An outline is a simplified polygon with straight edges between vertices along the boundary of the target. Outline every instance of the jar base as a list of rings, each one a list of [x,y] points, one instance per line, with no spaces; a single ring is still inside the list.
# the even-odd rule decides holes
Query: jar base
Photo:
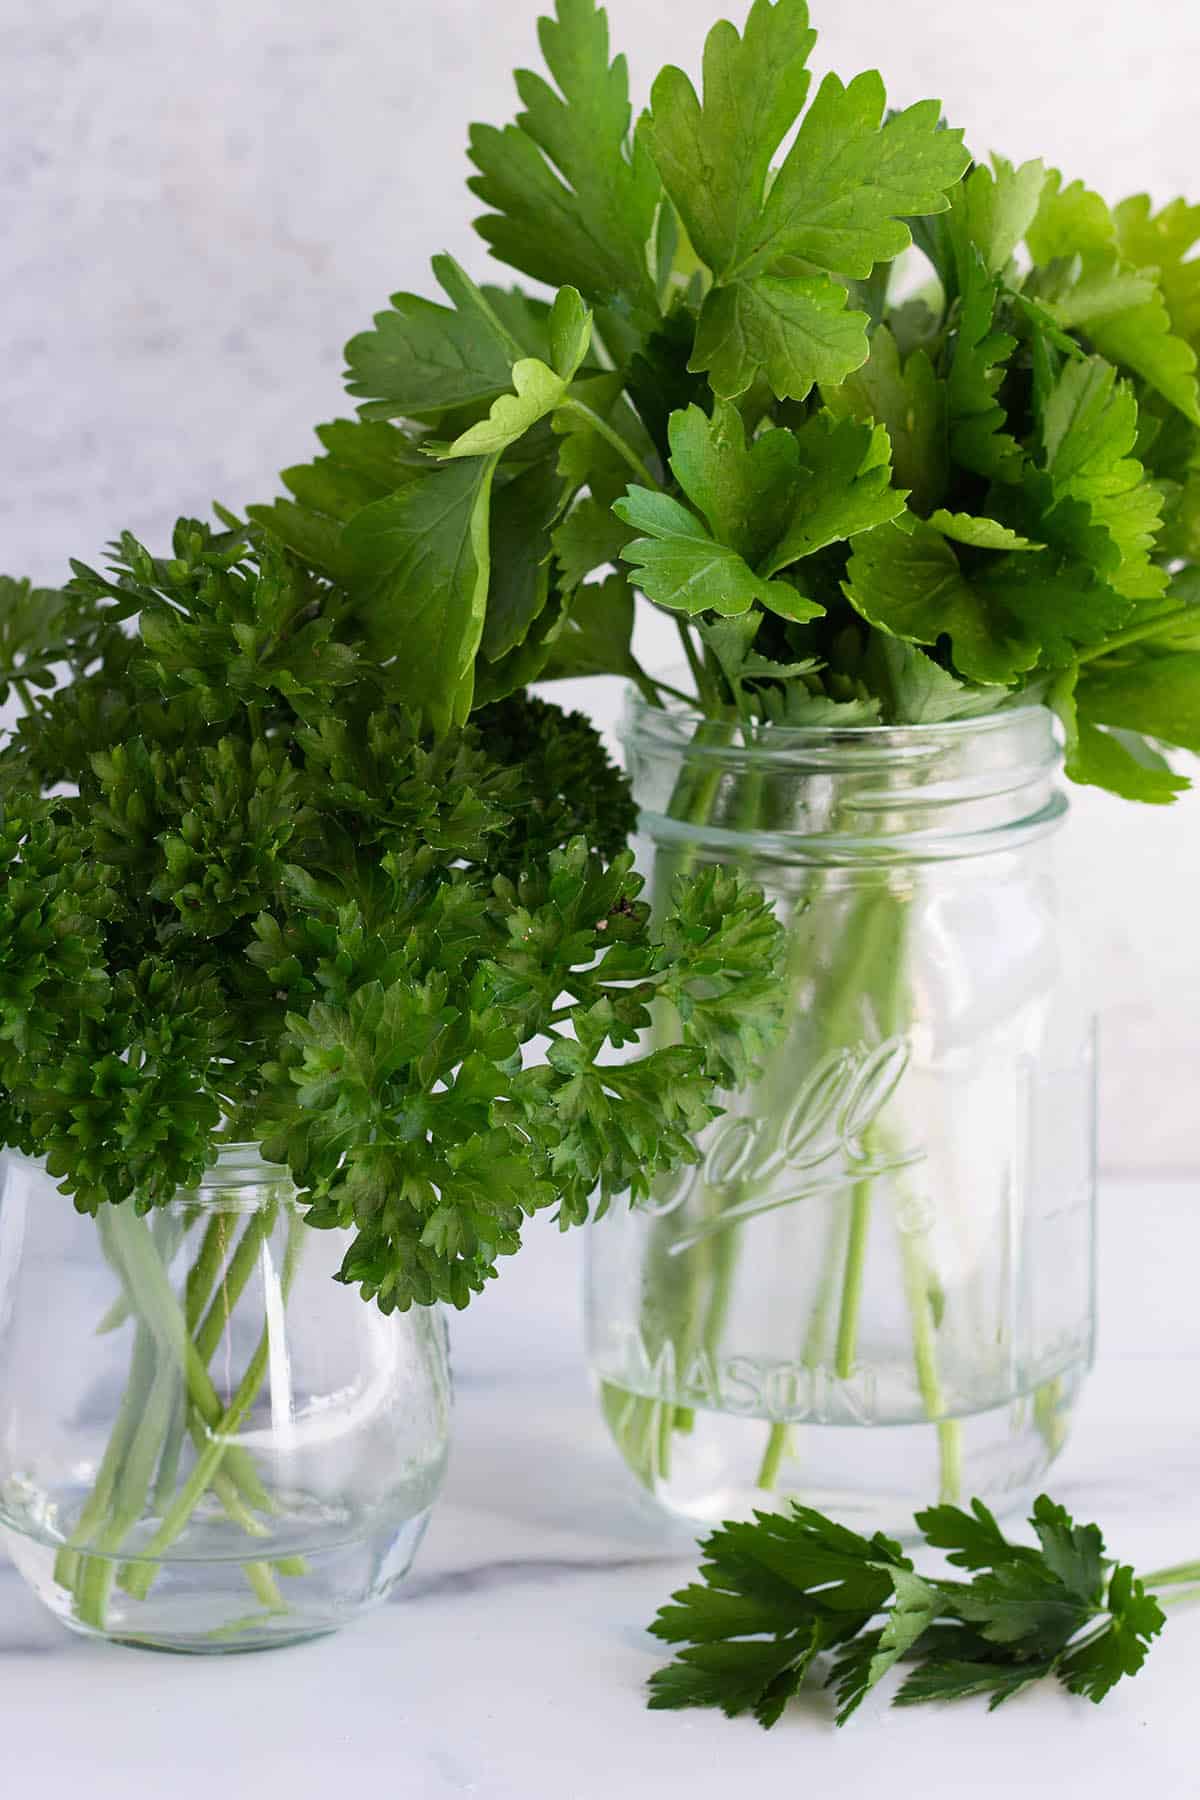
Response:
[[[181,1558],[158,1560],[144,1595],[129,1575],[146,1567],[123,1558],[74,1552],[71,1586],[64,1583],[64,1546],[5,1526],[0,1534],[17,1570],[49,1611],[72,1632],[128,1648],[194,1655],[249,1653],[295,1645],[331,1634],[386,1600],[411,1566],[432,1509],[348,1542],[310,1547],[277,1560],[248,1563]]]
[[[681,1407],[601,1381],[601,1403],[617,1446],[644,1491],[664,1512],[699,1529],[781,1508],[793,1501],[811,1507],[864,1534],[880,1531],[906,1542],[915,1538],[914,1513],[940,1500],[964,1506],[977,1497],[1002,1516],[1029,1504],[1065,1442],[1088,1366],[1081,1363],[1002,1405],[939,1421],[867,1426],[779,1423],[757,1417]]]

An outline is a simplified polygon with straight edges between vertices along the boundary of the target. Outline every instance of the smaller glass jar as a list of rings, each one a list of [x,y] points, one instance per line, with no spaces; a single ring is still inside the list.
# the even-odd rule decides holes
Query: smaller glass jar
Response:
[[[0,1529],[16,1567],[55,1615],[77,1631],[143,1646],[209,1652],[263,1648],[329,1632],[386,1597],[411,1564],[443,1476],[449,1428],[450,1394],[443,1319],[431,1310],[386,1317],[332,1280],[345,1249],[344,1235],[305,1227],[287,1173],[262,1161],[253,1145],[230,1145],[200,1186],[146,1217],[128,1203],[81,1218],[40,1165],[10,1152],[0,1157]]]

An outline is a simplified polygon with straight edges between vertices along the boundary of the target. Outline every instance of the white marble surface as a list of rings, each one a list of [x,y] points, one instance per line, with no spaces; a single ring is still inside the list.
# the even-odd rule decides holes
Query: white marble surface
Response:
[[[395,1602],[332,1640],[255,1657],[192,1660],[130,1652],[75,1639],[43,1613],[10,1568],[0,1565],[0,1795],[126,1800],[169,1793],[173,1800],[326,1800],[343,1791],[413,1800],[597,1800],[799,1793],[844,1796],[1077,1795],[1125,1797],[1136,1789],[1172,1800],[1200,1794],[1192,1717],[1200,1609],[1175,1616],[1144,1673],[1097,1709],[1053,1691],[1024,1696],[992,1719],[974,1702],[901,1714],[870,1704],[846,1731],[834,1733],[825,1695],[808,1693],[773,1732],[705,1713],[649,1714],[642,1685],[662,1654],[642,1628],[695,1560],[640,1514],[593,1411],[578,1346],[574,1243],[543,1232],[455,1331],[459,1405],[452,1475],[412,1577]],[[1200,1177],[1187,1181],[1109,1184],[1102,1199],[1102,1353],[1074,1438],[1051,1485],[1058,1498],[1104,1524],[1111,1546],[1145,1568],[1200,1554],[1200,1320],[1194,1298],[1200,1255]]]

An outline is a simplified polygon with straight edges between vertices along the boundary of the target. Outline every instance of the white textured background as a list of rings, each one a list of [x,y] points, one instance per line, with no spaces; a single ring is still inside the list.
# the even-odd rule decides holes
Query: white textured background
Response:
[[[339,381],[341,345],[397,287],[424,288],[429,255],[446,247],[481,273],[487,258],[468,228],[475,205],[463,189],[467,121],[506,122],[515,108],[508,70],[534,58],[535,0],[69,0],[0,0],[0,229],[4,341],[0,443],[0,567],[55,582],[71,553],[91,559],[121,526],[159,546],[176,514],[270,496],[277,468],[309,456],[311,424],[345,411]],[[1195,101],[1200,88],[1200,19],[1195,0],[1151,0],[1139,7],[1085,0],[852,0],[817,0],[818,64],[847,75],[878,64],[899,104],[937,94],[976,150],[1045,156],[1114,196],[1146,187],[1161,201],[1182,190],[1200,197]],[[1080,795],[1068,868],[1080,930],[1090,932],[1103,1020],[1103,1156],[1109,1166],[1165,1169],[1200,1162],[1200,796],[1158,811]],[[714,0],[609,0],[615,42],[630,52],[637,97],[664,60],[695,68]],[[585,702],[609,718],[614,699],[592,683]]]

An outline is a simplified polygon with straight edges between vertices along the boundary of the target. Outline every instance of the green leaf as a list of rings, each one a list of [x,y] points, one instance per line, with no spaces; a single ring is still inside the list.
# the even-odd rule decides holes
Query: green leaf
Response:
[[[1048,178],[1044,165],[1036,159],[1017,167],[1003,157],[995,156],[992,169],[981,163],[972,170],[955,196],[956,208],[961,207],[966,236],[979,252],[989,274],[1003,273],[1033,222]]]
[[[657,294],[646,254],[662,189],[645,149],[628,143],[631,114],[625,58],[609,61],[607,17],[593,0],[556,0],[555,17],[539,21],[539,44],[556,88],[536,73],[517,71],[516,82],[525,110],[504,130],[477,124],[471,131],[471,157],[478,172],[468,184],[490,209],[475,225],[499,259],[556,288],[572,286],[597,305],[619,304],[657,316]]]
[[[1102,1600],[1105,1568],[1103,1536],[1096,1524],[1077,1525],[1064,1508],[1042,1494],[1035,1501],[1031,1520],[1041,1544],[1045,1565],[1070,1591],[1083,1601],[1098,1606]]]
[[[45,689],[54,686],[54,666],[70,657],[82,621],[77,603],[64,591],[35,588],[30,582],[0,575],[0,706],[9,700],[12,683],[21,681],[28,688]]]
[[[942,499],[948,476],[947,404],[945,383],[936,375],[930,357],[922,347],[902,359],[894,333],[884,323],[872,332],[869,359],[861,368],[848,374],[840,384],[823,388],[821,397],[827,409],[837,417],[852,417],[862,422],[877,422],[886,428],[891,443],[893,478],[898,488],[910,491],[912,508],[924,516]]]
[[[1064,188],[1061,172],[1051,168],[1041,193],[1037,212],[1026,234],[1027,245],[1035,263],[1046,264],[1060,258],[1109,250],[1116,244],[1116,231],[1113,218],[1104,199],[1078,179]]]
[[[1089,323],[1088,336],[1106,358],[1136,372],[1194,423],[1200,425],[1200,400],[1197,395],[1196,355],[1191,346],[1171,334],[1169,316],[1162,298],[1156,295],[1155,300]]]
[[[631,537],[630,528],[609,508],[586,496],[577,503],[558,525],[553,534],[554,555],[562,587],[568,591],[576,589],[593,570],[618,562]]]
[[[755,599],[789,618],[816,617],[824,610],[789,585],[757,575],[733,548],[717,543],[694,514],[669,496],[633,486],[613,510],[640,535],[627,545],[622,556],[637,570],[637,584],[656,604],[691,614],[711,610],[725,615],[745,612]]]
[[[836,75],[827,74],[802,121],[797,136],[768,191],[760,218],[741,235],[730,267],[713,272],[723,279],[735,272],[744,278],[765,272],[783,255],[797,256],[832,272],[864,279],[876,263],[893,259],[913,241],[905,219],[946,210],[948,193],[970,162],[959,131],[942,129],[938,101],[922,101],[883,120],[886,98],[879,73],[869,70],[844,85]]]
[[[704,52],[702,102],[685,74],[673,65],[663,69],[653,84],[650,109],[639,129],[697,254],[718,276],[729,266],[752,231],[763,200],[771,159],[804,106],[811,78],[806,65],[817,35],[809,26],[807,0],[754,0],[741,38],[729,21],[719,21],[708,34]]]
[[[557,635],[541,679],[550,680],[612,674],[634,677],[638,672],[630,647],[634,621],[634,595],[623,575],[611,575],[603,583],[582,585],[573,592],[561,631]]]
[[[682,1651],[674,1663],[654,1673],[648,1681],[650,1710],[680,1709],[697,1706],[716,1706],[730,1718],[749,1711],[766,1729],[776,1723],[788,1701],[798,1693],[813,1659],[822,1647],[819,1627],[813,1623],[803,1632],[780,1639],[743,1639],[732,1643],[703,1641]]]
[[[1171,299],[1176,303],[1182,325],[1190,328],[1200,296],[1194,273],[1180,260],[1195,239],[1190,211],[1179,202],[1164,211],[1161,229],[1154,224],[1145,195],[1134,197],[1114,216],[1100,198],[1077,182],[1065,189],[1053,171],[1028,240],[1037,262],[1075,258],[1050,274],[1052,307],[1062,320],[1078,323],[1100,354],[1143,378],[1194,423],[1200,424],[1195,352],[1186,339],[1190,331],[1175,336]]]
[[[564,490],[553,455],[534,463],[501,484],[498,470],[490,508],[489,581],[486,616],[480,647],[483,656],[494,663],[521,644],[548,602],[551,582],[552,529],[560,513]]]
[[[994,688],[976,688],[967,685],[917,647],[883,632],[872,633],[864,661],[864,674],[872,691],[879,695],[885,722],[895,724],[931,724],[996,711],[997,697]]]
[[[1153,275],[1124,265],[1112,249],[1087,253],[1061,262],[1038,274],[1031,284],[1030,290],[1064,330],[1086,330],[1114,314],[1156,303],[1157,289]]]
[[[344,546],[342,527],[357,511],[420,477],[428,468],[428,461],[401,428],[386,422],[339,420],[316,428],[316,435],[326,454],[284,470],[280,478],[295,498],[247,508],[248,517],[278,541],[343,585],[352,578],[351,561]]]
[[[795,434],[783,429],[768,429],[747,445],[743,420],[735,406],[718,402],[711,418],[695,405],[671,415],[669,425],[672,470],[685,494],[704,516],[713,536],[755,565],[784,531],[800,477],[800,450]]]
[[[1079,671],[1071,668],[1055,681],[1050,700],[1063,724],[1065,741],[1065,773],[1075,784],[1097,787],[1120,798],[1148,804],[1170,804],[1191,785],[1186,778],[1176,775],[1162,756],[1137,735],[1103,729],[1080,715],[1076,694]]]
[[[1157,271],[1158,282],[1169,313],[1172,332],[1194,346],[1200,337],[1200,259],[1186,260],[1200,240],[1200,207],[1177,198],[1155,214],[1148,194],[1138,194],[1120,202],[1113,211],[1116,236],[1123,257],[1136,267]]]
[[[439,733],[465,720],[470,712],[474,662],[483,631],[489,579],[488,514],[495,459],[456,462],[434,469],[393,496],[363,509],[346,527],[345,540],[362,593],[359,608],[368,641],[378,655],[389,657],[398,695]]]
[[[1002,554],[967,573],[943,535],[918,521],[910,532],[890,524],[856,539],[844,591],[860,614],[873,624],[911,642],[933,646],[943,635],[950,639],[955,667],[972,681],[1008,685],[1041,661],[1053,668],[1070,662],[1076,645],[1100,641],[1114,631],[1127,615],[1128,603],[1089,574],[1062,563],[1049,552]]]
[[[746,392],[761,369],[777,398],[804,399],[816,384],[836,384],[868,358],[867,314],[846,311],[847,289],[827,276],[776,278],[765,275],[712,289],[703,304],[689,369],[707,373],[715,393],[729,399]]]
[[[891,486],[890,446],[886,430],[847,419],[837,420],[817,412],[794,434],[803,473],[797,485],[792,515],[782,535],[760,567],[768,576],[836,541],[851,539],[905,512],[905,493]]]
[[[1129,1566],[1121,1565],[1113,1571],[1106,1600],[1110,1618],[1107,1631],[1071,1651],[1064,1657],[1057,1673],[1068,1690],[1100,1703],[1122,1677],[1137,1675],[1144,1663],[1151,1643],[1167,1622],[1159,1603],[1148,1594]]]
[[[1045,546],[1022,536],[1009,527],[989,518],[973,516],[963,513],[952,513],[940,507],[930,515],[928,523],[946,537],[971,547],[996,551],[1037,550]]]
[[[476,660],[474,683],[474,706],[476,710],[506,699],[545,677],[545,670],[553,651],[555,641],[563,623],[564,603],[562,596],[552,591],[521,642],[495,661],[489,661],[481,654]]]
[[[1163,654],[1132,653],[1123,658],[1106,659],[1086,667],[1080,678],[1077,694],[1081,714],[1092,723],[1135,733],[1200,753],[1200,651]]]
[[[346,347],[348,392],[368,402],[360,410],[365,419],[433,420],[465,406],[489,403],[509,387],[513,364],[522,358],[522,346],[511,335],[483,293],[450,256],[438,256],[432,265],[436,280],[453,303],[450,309],[405,292],[392,296],[391,310],[375,316],[374,329],[352,338]]]
[[[897,1567],[889,1571],[895,1598],[868,1664],[855,1682],[840,1687],[837,1725],[844,1725],[868,1693],[899,1660],[915,1646],[933,1621],[940,1608],[940,1599],[935,1589],[911,1571]]]
[[[954,1566],[974,1570],[992,1568],[997,1562],[1036,1561],[1037,1553],[1034,1549],[1010,1543],[990,1509],[980,1499],[973,1499],[969,1511],[949,1503],[942,1503],[922,1510],[915,1516],[917,1524],[928,1545],[948,1551],[947,1560]]]
[[[512,368],[513,393],[503,395],[493,402],[488,417],[468,429],[438,454],[444,459],[498,455],[521,438],[532,426],[557,408],[565,398],[568,384],[545,364],[533,359],[521,359]]]
[[[931,1660],[921,1664],[909,1674],[894,1701],[895,1706],[904,1707],[932,1701],[943,1702],[963,1698],[988,1695],[990,1711],[1051,1673],[1054,1666],[1052,1659],[1046,1658],[1037,1661],[1027,1661],[1014,1665],[974,1661]]]
[[[538,421],[556,410],[567,397],[568,389],[590,347],[592,316],[575,290],[567,287],[557,295],[548,321],[554,367],[538,359],[520,358],[511,370],[513,391],[494,400],[487,417],[470,427],[437,454],[444,458],[498,455],[522,438]]]
[[[953,460],[991,480],[1006,482],[1019,478],[1022,456],[1014,437],[1005,429],[1006,413],[996,397],[1004,372],[1004,366],[1016,347],[1015,338],[994,328],[997,288],[978,251],[971,247],[967,256],[957,330],[947,382],[950,449]]]
[[[1118,592],[1132,599],[1156,599],[1166,590],[1168,574],[1151,560],[1161,522],[1159,492],[1145,477],[1142,465],[1129,454],[1138,439],[1138,408],[1129,385],[1117,382],[1114,369],[1099,359],[1066,363],[1046,404],[1042,429],[1047,471],[1056,497],[1082,502],[1108,538],[1112,552],[1093,559],[1093,565]]]

